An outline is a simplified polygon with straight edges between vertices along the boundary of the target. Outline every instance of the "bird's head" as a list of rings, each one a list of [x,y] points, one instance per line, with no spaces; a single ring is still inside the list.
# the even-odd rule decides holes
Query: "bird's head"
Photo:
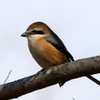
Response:
[[[45,23],[41,22],[36,22],[32,24],[26,29],[26,33],[25,31],[21,36],[23,37],[27,37],[29,39],[37,39],[48,36],[49,34],[50,36],[51,30],[50,29]]]

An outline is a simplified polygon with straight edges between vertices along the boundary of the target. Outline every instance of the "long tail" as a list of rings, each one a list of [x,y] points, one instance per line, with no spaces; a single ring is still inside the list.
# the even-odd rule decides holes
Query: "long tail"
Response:
[[[89,75],[87,76],[85,76],[97,84],[100,85],[100,81],[93,77]]]
[[[89,76],[85,76],[100,86],[100,81],[90,75],[87,75]],[[72,55],[68,52],[67,56],[68,55],[69,55],[69,59],[68,57],[69,61],[75,61]]]
[[[65,54],[69,61],[70,62],[75,61],[72,55],[66,50],[65,49]],[[100,86],[100,81],[96,79],[90,75],[87,75],[89,76],[85,76]],[[61,86],[66,82],[61,82],[63,83],[59,83],[60,87]]]

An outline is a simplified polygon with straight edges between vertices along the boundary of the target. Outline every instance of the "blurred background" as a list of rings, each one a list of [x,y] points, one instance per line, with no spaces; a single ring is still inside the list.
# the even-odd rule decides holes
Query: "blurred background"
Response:
[[[6,0],[1,0],[0,3],[0,84],[3,84],[10,70],[12,70],[12,72],[7,82],[15,81],[16,80],[29,76],[37,72],[42,69],[41,68],[33,59],[30,53],[29,52],[27,44],[27,39],[20,37],[21,34],[25,31],[28,26],[34,22],[41,21],[47,24],[62,40],[66,46],[67,48],[74,57],[75,60],[100,55],[100,1],[98,0],[44,0],[10,0],[4,1]],[[80,78],[76,79],[66,82],[64,86],[60,88],[58,84],[24,95],[16,99],[19,100],[73,100],[73,98],[76,100],[100,100],[100,90],[99,86],[94,83],[85,77]],[[97,74],[92,76],[97,77],[100,81],[100,74]]]

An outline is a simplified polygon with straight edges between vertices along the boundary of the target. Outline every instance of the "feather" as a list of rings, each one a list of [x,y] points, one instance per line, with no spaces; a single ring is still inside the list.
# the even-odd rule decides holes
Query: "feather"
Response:
[[[59,37],[51,30],[51,34],[52,32],[51,36],[49,36],[45,37],[45,40],[54,46],[57,50],[61,51],[65,56],[66,54],[67,59],[70,61],[74,61],[73,57],[69,52]]]

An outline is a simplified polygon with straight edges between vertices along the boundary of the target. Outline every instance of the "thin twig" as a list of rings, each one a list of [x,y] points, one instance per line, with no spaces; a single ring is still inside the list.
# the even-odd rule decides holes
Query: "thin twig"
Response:
[[[4,82],[4,84],[5,84],[10,75],[12,71],[10,69],[10,72],[9,72],[7,77]]]
[[[71,99],[76,100],[74,98]]]

